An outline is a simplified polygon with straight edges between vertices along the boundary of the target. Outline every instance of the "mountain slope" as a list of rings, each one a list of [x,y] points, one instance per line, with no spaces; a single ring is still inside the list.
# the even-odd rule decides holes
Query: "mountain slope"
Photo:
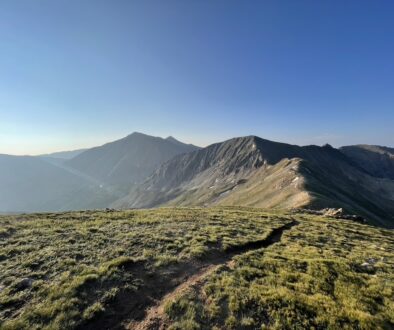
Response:
[[[269,141],[253,136],[228,140],[188,154],[177,156],[164,164],[140,186],[132,189],[128,196],[114,203],[118,207],[151,207],[161,205],[237,205],[284,208],[301,207],[343,207],[349,212],[363,214],[374,223],[389,226],[393,223],[394,205],[394,181],[372,177],[359,168],[340,151],[329,146],[310,146],[302,147]]]
[[[138,183],[153,172],[158,165],[170,159],[176,155],[193,151],[199,149],[192,145],[184,144],[174,139],[163,139],[158,137],[154,137],[139,133],[134,133],[124,138],[98,147],[87,150],[64,164],[103,182],[109,184],[121,184],[127,186],[134,183]]]
[[[0,155],[0,211],[4,212],[17,211],[22,211],[26,212],[39,211],[69,210],[78,209],[97,208],[108,204],[119,197],[95,184],[59,167],[49,163],[37,157],[21,156]]]
[[[372,175],[378,177],[382,178],[386,178],[394,180],[394,148],[385,147],[381,146],[369,145],[356,145],[352,146],[348,146],[342,147],[339,149],[347,156],[351,159],[359,166]]]
[[[39,155],[39,157],[48,158],[52,158],[66,160],[71,159],[75,157],[83,152],[87,150],[88,149],[76,149],[78,150],[64,151],[56,152],[52,153]]]

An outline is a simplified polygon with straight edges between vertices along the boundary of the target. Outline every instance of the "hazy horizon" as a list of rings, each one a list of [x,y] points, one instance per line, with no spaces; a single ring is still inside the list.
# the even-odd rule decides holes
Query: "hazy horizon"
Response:
[[[345,1],[316,2],[308,1],[271,1],[242,3],[233,1],[193,2],[186,4],[180,1],[159,2],[99,1],[23,1],[5,0],[0,3],[0,139],[0,154],[32,155],[97,146],[123,137],[134,131],[164,137],[171,135],[184,142],[204,146],[236,136],[256,135],[266,139],[300,145],[329,143],[336,147],[360,143],[394,146],[394,62],[394,43],[393,2]]]
[[[140,131],[135,131],[125,135],[118,137],[113,137],[109,140],[101,142],[99,140],[97,144],[85,145],[81,145],[78,147],[74,147],[63,149],[55,149],[43,152],[14,154],[10,153],[4,153],[0,152],[0,154],[3,154],[19,156],[38,156],[55,153],[62,152],[74,151],[82,149],[88,149],[101,146],[105,144],[113,142],[120,139],[124,138],[133,133],[141,133],[147,135],[161,138],[165,139],[171,136],[172,137],[181,142],[188,144],[192,144],[199,147],[203,148],[215,143],[219,143],[230,139],[245,136],[257,136],[269,140],[276,142],[292,144],[303,146],[310,145],[316,145],[321,146],[328,143],[329,144],[336,148],[342,147],[346,145],[336,145],[331,143],[328,139],[323,142],[324,136],[320,137],[316,137],[316,139],[321,139],[321,143],[299,143],[288,141],[271,139],[264,136],[260,136],[256,134],[251,134],[237,135],[226,137],[213,141],[203,144],[184,140],[175,135],[172,134],[160,136]],[[380,145],[387,147],[392,147],[394,146],[388,145]],[[356,144],[369,144],[367,143],[353,143]]]

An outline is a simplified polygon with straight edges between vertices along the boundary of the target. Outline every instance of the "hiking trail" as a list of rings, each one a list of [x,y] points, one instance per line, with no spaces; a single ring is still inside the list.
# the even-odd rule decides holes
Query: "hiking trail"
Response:
[[[181,262],[167,266],[159,272],[152,269],[150,265],[145,262],[140,262],[129,265],[124,270],[133,274],[138,287],[136,291],[131,289],[120,293],[106,308],[106,312],[79,326],[75,330],[124,329],[139,330],[150,329],[162,330],[167,328],[169,321],[164,311],[165,304],[190,288],[202,286],[206,278],[221,266],[234,267],[234,256],[268,247],[280,241],[283,233],[299,223],[294,218],[291,222],[274,229],[263,239],[232,247],[224,251],[211,251],[202,259]]]

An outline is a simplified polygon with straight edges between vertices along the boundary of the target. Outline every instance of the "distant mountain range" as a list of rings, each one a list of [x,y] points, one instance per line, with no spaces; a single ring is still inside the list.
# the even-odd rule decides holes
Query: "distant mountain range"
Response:
[[[355,162],[359,166],[365,170],[365,171],[374,176],[394,180],[394,148],[390,148],[386,147],[371,145],[358,145],[354,146],[348,146],[340,148],[341,151]]]
[[[125,195],[133,185],[139,182],[152,172],[160,164],[178,154],[197,150],[198,147],[182,143],[171,137],[164,139],[150,136],[139,133],[134,133],[124,138],[101,146],[86,150],[80,150],[42,155],[36,157],[28,156],[22,156],[0,155],[0,212],[17,212],[58,211],[80,209],[104,208]]]
[[[139,183],[155,170],[157,166],[179,154],[193,151],[198,149],[198,147],[182,143],[171,137],[164,139],[157,137],[150,136],[140,133],[134,133],[124,138],[98,147],[84,151],[66,162],[65,165],[88,175],[106,184],[115,185],[129,185]]]
[[[45,211],[110,207],[121,208],[142,208],[169,205],[185,206],[196,205],[239,205],[270,208],[308,208],[343,207],[347,212],[363,215],[373,224],[394,228],[394,149],[386,147],[365,145],[349,146],[336,149],[330,146],[299,146],[265,140],[255,136],[240,137],[201,148],[183,143],[170,136],[165,139],[134,132],[125,138],[91,149],[38,157],[21,157],[4,155],[0,157],[0,211]]]
[[[88,149],[76,149],[78,150],[66,151],[56,152],[48,154],[44,154],[38,156],[40,157],[45,158],[52,158],[56,159],[67,160],[75,157],[83,152],[87,150]]]
[[[117,196],[110,194],[98,184],[44,160],[39,157],[0,155],[0,212],[30,212],[94,208],[99,208],[115,200]]]

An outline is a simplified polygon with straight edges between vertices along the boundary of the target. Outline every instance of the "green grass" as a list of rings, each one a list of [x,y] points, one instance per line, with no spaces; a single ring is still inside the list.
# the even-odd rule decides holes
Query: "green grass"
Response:
[[[294,217],[300,223],[284,233],[281,242],[266,248],[245,253],[235,257],[235,267],[224,265],[208,277],[202,285],[196,286],[166,304],[165,309],[173,329],[387,329],[394,327],[393,285],[394,281],[394,232],[350,222],[304,215],[289,215],[276,211],[269,212],[250,208],[165,208],[154,210],[103,212],[94,211],[6,216],[0,216],[0,329],[73,329],[106,315],[112,315],[121,296],[131,300],[144,288],[143,276],[136,276],[136,268],[159,278],[175,266],[208,259],[213,253],[221,254],[233,247],[264,239],[272,230],[291,222]]]
[[[142,261],[156,273],[172,264],[192,259],[202,259],[207,252],[224,250],[231,246],[241,245],[247,242],[262,239],[272,229],[290,221],[271,214],[249,210],[223,209],[159,209],[157,210],[113,212],[75,212],[52,214],[40,214],[0,217],[0,328],[11,329],[63,329],[76,327],[85,319],[90,319],[104,312],[120,292],[137,292],[141,284],[127,269],[128,265]],[[31,286],[21,290],[20,285],[24,278],[32,281]]]
[[[206,283],[200,287],[191,289],[187,293],[166,305],[166,311],[172,322],[172,329],[253,329],[394,329],[394,232],[344,221],[314,217],[305,215],[296,217],[300,224],[284,234],[280,243],[236,257],[234,268],[223,266],[207,279]]]

